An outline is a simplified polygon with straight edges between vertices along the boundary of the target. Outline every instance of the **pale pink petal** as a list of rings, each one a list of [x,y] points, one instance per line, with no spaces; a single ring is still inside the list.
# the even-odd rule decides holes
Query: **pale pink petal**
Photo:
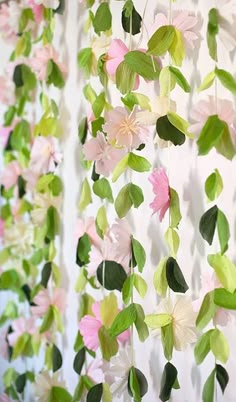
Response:
[[[170,204],[169,183],[168,178],[163,168],[159,169],[155,169],[151,175],[149,177],[149,181],[152,183],[153,187],[153,191],[156,196],[155,196],[154,200],[150,205],[150,206],[153,210],[153,214],[159,212],[159,219],[161,222]]]
[[[95,351],[99,348],[99,343],[98,332],[102,325],[100,321],[93,317],[88,315],[85,315],[81,320],[79,324],[79,328],[81,335],[82,335],[85,346],[91,350]]]

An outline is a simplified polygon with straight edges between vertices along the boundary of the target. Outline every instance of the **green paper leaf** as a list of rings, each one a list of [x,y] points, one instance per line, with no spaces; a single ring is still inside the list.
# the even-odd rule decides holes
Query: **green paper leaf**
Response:
[[[214,302],[214,291],[206,294],[204,298],[199,312],[196,320],[196,324],[199,330],[204,329],[207,324],[213,319],[217,310],[216,306]]]
[[[151,314],[146,316],[145,321],[149,328],[156,329],[158,329],[166,326],[172,323],[172,319],[171,315],[167,314]]]
[[[165,234],[165,238],[166,242],[167,243],[169,248],[170,254],[172,257],[176,258],[177,253],[179,248],[180,241],[178,233],[172,228],[170,226]]]
[[[142,298],[144,298],[147,292],[147,284],[143,278],[139,275],[138,274],[134,274],[134,285],[137,291],[141,297]]]
[[[51,326],[54,321],[54,312],[52,306],[50,306],[47,311],[43,318],[43,321],[40,328],[40,333],[43,333],[47,331]]]
[[[218,360],[223,363],[227,362],[229,358],[229,353],[230,353],[229,349],[229,345],[227,340],[224,335],[220,330],[216,329],[214,329],[211,334],[210,339],[210,344],[212,352],[217,360]]]
[[[52,270],[52,264],[53,263],[49,262],[45,264],[42,270],[41,275],[41,282],[40,282],[43,287],[46,288],[47,288],[48,282],[51,276]]]
[[[127,305],[129,302],[132,296],[134,283],[134,274],[128,276],[125,282],[124,283],[122,290],[122,296],[123,302]]]
[[[26,146],[26,144],[30,142],[31,132],[29,124],[26,120],[22,119],[19,123],[16,124],[10,137],[10,144],[13,149],[20,151]]]
[[[83,50],[82,48],[78,54],[77,60],[78,62],[79,68],[83,69],[86,77],[90,77],[89,76],[91,73],[93,61],[93,55],[92,48],[84,48]]]
[[[130,33],[133,35],[139,34],[141,30],[142,18],[135,8],[133,4],[132,2],[132,9],[131,13],[129,12],[127,16],[127,9],[126,7],[129,2],[129,4],[131,3],[130,0],[127,0],[125,4],[122,11],[122,26],[125,32]]]
[[[118,311],[118,305],[116,296],[112,293],[109,294],[109,295],[105,297],[101,303],[100,310],[101,320],[104,325],[106,328],[110,328],[114,320],[117,315]]]
[[[3,290],[16,290],[20,288],[21,284],[21,280],[19,274],[14,269],[10,269],[0,274],[0,289]]]
[[[81,375],[81,373],[83,366],[85,362],[85,358],[86,354],[85,352],[85,348],[83,346],[83,348],[79,350],[74,359],[73,366],[74,371],[79,375]]]
[[[141,402],[142,398],[148,391],[148,383],[145,376],[144,375],[140,370],[134,367],[131,367],[128,377],[128,391],[130,395],[131,396],[132,396],[135,402]]]
[[[120,63],[116,71],[116,85],[119,90],[122,94],[126,94],[133,90],[135,83],[137,74],[136,73],[125,60],[124,61]]]
[[[215,289],[214,292],[214,302],[217,306],[225,308],[225,309],[236,310],[236,292],[232,293],[224,289]]]
[[[79,208],[80,212],[83,212],[87,207],[91,202],[92,204],[92,199],[91,190],[87,179],[86,177],[83,181],[81,189],[81,191],[79,203]]]
[[[189,84],[186,79],[178,68],[172,66],[168,66],[169,70],[177,83],[185,92],[189,93],[191,92],[191,88]]]
[[[47,85],[53,84],[55,87],[60,88],[60,89],[64,87],[65,83],[64,79],[63,74],[57,64],[56,64],[52,59],[48,61],[47,70],[47,74],[46,81]]]
[[[67,390],[61,387],[52,387],[48,400],[48,402],[72,402],[72,398],[70,394],[69,394]]]
[[[16,389],[18,393],[23,393],[26,383],[27,378],[25,373],[20,375],[16,378],[15,384],[16,388]]]
[[[215,170],[207,179],[205,183],[205,192],[207,196],[210,201],[214,201],[217,197],[218,198],[221,193],[223,189],[223,183],[222,178],[217,168]]]
[[[161,328],[161,338],[164,354],[166,358],[168,361],[172,359],[173,350],[174,344],[173,330],[172,323],[170,324],[165,326]]]
[[[98,211],[96,219],[96,225],[101,233],[101,237],[104,238],[104,236],[107,231],[109,225],[108,222],[107,217],[106,210],[104,206],[101,206]]]
[[[214,402],[214,398],[215,382],[215,368],[207,379],[204,385],[202,396],[203,402]]]
[[[214,269],[217,276],[223,287],[227,290],[232,293],[235,291],[236,287],[236,267],[229,259],[226,255],[222,255],[218,253],[219,254],[209,255],[208,258],[208,262],[210,266]]]
[[[214,82],[216,77],[215,70],[212,71],[208,74],[206,75],[201,84],[199,88],[198,89],[199,93],[200,92],[209,88],[213,85]]]
[[[169,49],[173,42],[175,37],[175,28],[171,25],[167,25],[159,28],[152,36],[148,42],[148,49],[147,53],[156,56],[161,56],[165,54]]]
[[[131,152],[130,151],[128,158],[128,166],[133,170],[139,172],[146,172],[150,171],[151,167],[151,163],[145,158],[141,156],[135,154]]]
[[[124,57],[124,59],[131,69],[136,73],[141,76],[145,79],[150,81],[159,79],[158,78],[160,73],[160,67],[156,60],[152,58],[143,52],[138,50],[134,50],[136,51],[131,51],[127,53]]]
[[[142,306],[136,303],[135,305],[136,311],[136,316],[135,325],[138,335],[140,342],[143,342],[148,338],[149,334],[148,328],[146,323],[145,322],[145,315]]]
[[[189,288],[185,280],[181,270],[177,262],[174,258],[170,257],[169,257],[166,264],[166,278],[169,286],[174,292],[185,293],[188,289]]]
[[[146,254],[144,249],[140,242],[132,237],[131,239],[132,251],[132,258],[134,262],[133,266],[135,267],[137,264],[139,272],[143,272],[143,269],[145,265],[146,261]]]
[[[164,402],[169,400],[171,396],[171,392],[177,379],[178,372],[176,368],[169,362],[165,365],[164,370],[162,375],[161,384],[161,388],[159,398]]]
[[[88,124],[87,117],[86,117],[82,119],[79,125],[78,132],[79,139],[81,144],[84,145],[86,141],[88,129]]]
[[[213,330],[209,330],[200,337],[197,342],[194,348],[194,353],[196,364],[198,365],[202,363],[210,351],[211,350],[211,346],[210,341],[211,335]]]
[[[218,210],[217,221],[217,228],[219,240],[221,248],[221,254],[223,254],[227,251],[228,247],[228,242],[230,238],[230,230],[228,221],[226,217],[222,211],[220,210]]]
[[[220,81],[222,85],[235,95],[236,93],[236,81],[234,77],[228,72],[222,69],[215,68],[215,73],[217,77]]]
[[[61,353],[57,346],[54,344],[53,343],[52,352],[52,367],[54,373],[62,367],[62,362],[63,362]]]
[[[113,182],[117,181],[119,177],[123,174],[128,167],[129,154],[126,154],[118,163],[113,171],[112,176],[112,182]]]
[[[214,206],[204,213],[200,220],[199,229],[202,236],[210,245],[212,244],[215,232],[217,222],[218,212],[219,211],[217,206],[216,205]]]
[[[99,330],[98,334],[100,346],[101,348],[102,356],[105,360],[109,361],[111,357],[117,354],[118,350],[118,343],[116,339],[113,339],[111,335],[110,336],[110,331],[103,326],[99,329]]]
[[[144,201],[144,198],[142,190],[140,187],[132,183],[130,183],[129,186],[129,196],[133,204],[134,208],[138,208]]]
[[[133,325],[136,319],[136,308],[134,302],[127,307],[118,313],[110,329],[110,333],[111,337],[116,337],[125,331]]]
[[[167,115],[163,116],[162,116],[157,120],[156,125],[156,131],[159,137],[164,140],[167,141],[171,141],[175,146],[178,145],[182,145],[185,141],[185,135],[177,128],[171,123]]]
[[[155,271],[153,280],[155,289],[158,295],[164,298],[166,295],[166,293],[168,285],[166,277],[166,268],[167,258],[163,258],[160,262],[158,266],[156,271]]]
[[[86,402],[100,402],[102,400],[103,392],[103,384],[101,383],[99,384],[97,384],[90,389],[87,395]]]
[[[102,178],[98,180],[93,184],[93,190],[96,195],[102,199],[106,199],[110,202],[113,203],[113,199],[112,190],[109,182],[106,178]]]
[[[105,287],[105,289],[109,290],[113,290],[117,289],[117,290],[121,291],[124,283],[127,277],[127,275],[124,269],[121,265],[114,261],[102,261],[98,267],[97,272],[97,277],[100,284]]]
[[[19,64],[15,67],[13,75],[13,81],[15,84],[16,88],[20,88],[24,86],[25,90],[28,91],[34,90],[36,86],[36,79],[35,75],[27,65],[23,64]]]
[[[100,117],[102,113],[106,103],[105,92],[103,92],[97,96],[95,101],[93,102],[92,107],[93,112],[96,118],[98,118]]]
[[[130,197],[130,184],[127,184],[121,189],[115,201],[115,209],[117,213],[117,214],[120,219],[126,216],[131,207],[132,207],[133,203]]]
[[[219,153],[229,160],[232,160],[235,155],[235,149],[232,140],[228,125],[227,124],[226,122],[223,122],[224,126],[224,129],[222,135],[219,140],[216,144],[215,147],[218,153]]]
[[[173,112],[168,112],[167,115],[169,122],[182,133],[192,139],[195,137],[188,131],[189,125],[189,123],[180,116],[177,114]]]
[[[218,12],[216,8],[212,8],[209,12],[208,17],[207,37],[207,42],[210,56],[211,56],[213,60],[217,61],[217,44],[216,37],[218,33],[219,29],[218,25],[219,23],[219,16]]]
[[[46,220],[46,237],[50,240],[54,240],[59,231],[60,220],[58,212],[56,208],[52,206],[51,205],[47,211]]]
[[[109,5],[108,3],[101,3],[98,8],[96,12],[94,17],[93,24],[94,29],[97,34],[100,34],[100,32],[104,32],[110,30],[112,25],[112,16]]]
[[[22,334],[24,335],[19,336],[15,344],[14,345],[12,357],[12,361],[13,360],[17,358],[25,353],[26,347],[31,338],[30,334],[26,333]]]
[[[199,155],[204,155],[208,154],[211,149],[215,146],[216,146],[219,141],[223,135],[225,128],[225,123],[219,119],[218,115],[213,115],[209,117],[208,118],[203,128],[197,141],[199,153]]]
[[[168,66],[162,68],[159,76],[160,94],[161,97],[165,97],[169,95],[171,91],[175,88],[176,84],[176,81],[174,76],[171,72]]]
[[[185,52],[184,41],[182,32],[175,28],[175,34],[174,39],[169,49],[169,52],[171,56],[173,63],[177,65],[177,66],[181,66],[183,62],[185,56]]]
[[[223,395],[224,393],[229,381],[229,376],[225,368],[218,364],[216,364],[216,378],[221,388]]]

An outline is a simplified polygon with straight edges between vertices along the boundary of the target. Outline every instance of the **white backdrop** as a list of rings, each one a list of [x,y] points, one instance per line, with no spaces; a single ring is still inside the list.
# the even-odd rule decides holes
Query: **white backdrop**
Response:
[[[82,31],[84,20],[84,13],[78,0],[68,0],[64,16],[57,18],[57,33],[56,45],[64,59],[69,63],[69,74],[66,86],[59,101],[64,127],[63,149],[64,159],[61,171],[65,187],[63,213],[63,228],[60,241],[61,247],[60,262],[63,273],[63,283],[68,293],[66,321],[66,333],[63,340],[63,351],[64,357],[63,374],[70,390],[73,391],[77,383],[78,377],[73,371],[73,345],[78,328],[77,316],[79,303],[79,298],[74,289],[79,270],[75,263],[75,249],[74,228],[78,213],[77,208],[80,185],[84,175],[79,163],[78,123],[86,112],[82,91],[85,81],[77,66],[77,54],[79,49],[87,46],[89,39]],[[149,146],[146,152],[149,158],[153,160],[154,166],[166,166],[170,173],[170,185],[179,192],[183,219],[180,225],[180,235],[181,243],[178,260],[190,289],[189,294],[197,298],[200,286],[200,275],[205,270],[211,270],[207,263],[207,255],[217,251],[217,244],[210,247],[200,236],[198,226],[200,218],[207,208],[204,186],[205,180],[214,169],[218,168],[224,180],[224,190],[217,204],[224,211],[230,223],[231,235],[228,255],[235,260],[236,256],[235,245],[236,232],[235,205],[236,194],[235,179],[236,162],[229,162],[213,151],[207,157],[198,157],[196,145],[187,141],[184,146],[162,150]],[[156,215],[152,217],[149,205],[153,197],[150,184],[143,173],[141,177],[137,174],[132,174],[132,181],[142,186],[145,196],[145,202],[130,218],[135,237],[144,245],[147,255],[147,261],[144,276],[148,283],[148,293],[143,303],[135,293],[135,301],[142,302],[146,313],[151,313],[157,304],[157,299],[152,282],[153,274],[158,263],[167,251],[163,240],[167,224],[166,219],[160,224]],[[214,95],[213,88],[199,95],[196,89],[203,77],[215,67],[209,56],[206,41],[207,11],[215,4],[212,0],[178,0],[173,7],[194,10],[201,19],[201,40],[198,48],[183,65],[183,72],[195,88],[194,95],[189,95],[177,90],[173,91],[173,98],[177,103],[177,112],[185,118],[189,117],[190,110],[197,100],[206,98],[207,94]],[[173,364],[178,368],[181,389],[174,392],[171,400],[175,402],[200,402],[201,392],[205,379],[213,368],[214,360],[209,356],[199,369],[194,362],[193,349],[189,348],[186,352],[174,352]],[[136,365],[145,373],[149,383],[149,393],[143,398],[144,402],[158,402],[160,380],[165,361],[159,339],[150,339],[143,344],[135,340]],[[224,331],[231,344],[231,356],[226,366],[230,376],[230,381],[224,397],[218,392],[218,401],[235,402],[236,398],[235,384],[236,362],[236,328],[233,324]],[[114,19],[113,37],[124,39],[119,17],[124,2],[111,0]],[[167,2],[164,0],[156,2],[149,0],[145,19],[147,27],[153,20],[153,12],[161,9]],[[219,66],[234,73],[234,65],[226,50],[222,46],[219,53]],[[153,97],[156,91],[152,84],[145,84],[139,90]],[[110,93],[114,105],[118,106],[120,102],[115,87],[111,84]],[[135,5],[142,16],[145,0],[135,0]],[[219,87],[218,92],[219,96],[231,99],[229,93]],[[94,205],[86,211],[86,216],[95,215],[97,210]],[[122,185],[122,179],[114,187],[114,196]],[[116,217],[111,207],[109,213],[111,219]],[[0,373],[5,370],[5,365],[1,363]],[[95,80],[93,85],[99,89]],[[144,35],[144,44],[147,39]]]

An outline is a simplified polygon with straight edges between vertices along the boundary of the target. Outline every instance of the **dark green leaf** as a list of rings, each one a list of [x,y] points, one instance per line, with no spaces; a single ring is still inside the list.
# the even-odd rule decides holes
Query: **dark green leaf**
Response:
[[[18,393],[22,393],[24,390],[26,383],[26,375],[25,373],[20,375],[16,378],[15,384],[16,388],[16,389]]]
[[[59,13],[57,14],[63,15],[63,14],[65,10],[65,0],[59,0],[59,4],[60,3],[57,9],[54,10],[54,13]]]
[[[158,136],[162,139],[166,141],[170,141],[175,145],[181,145],[184,143],[186,138],[184,134],[170,122],[167,115],[163,116],[161,116],[157,121],[156,125],[156,129]]]
[[[126,12],[125,5],[122,11],[122,25],[125,32],[130,33],[130,31],[132,35],[136,35],[136,34],[140,33],[141,30],[142,18],[138,12],[136,10],[134,6],[132,8],[132,14],[128,16],[126,16]]]
[[[169,362],[165,365],[164,370],[162,375],[161,384],[161,388],[159,398],[160,398],[162,402],[168,401],[169,400],[171,396],[171,392],[177,379],[178,372],[176,368]]]
[[[76,254],[76,264],[80,266],[82,266],[86,265],[89,261],[89,255],[91,248],[91,244],[90,239],[87,233],[85,233],[82,237],[78,239],[77,249]]]
[[[62,367],[62,356],[60,351],[56,345],[54,344],[53,343],[52,352],[52,367],[54,373]]]
[[[121,291],[124,283],[127,277],[127,275],[124,269],[121,265],[114,261],[110,261],[108,260],[100,263],[97,270],[97,277],[100,284],[105,287],[105,289],[109,290],[113,290],[117,289],[117,290]]]
[[[173,257],[169,257],[166,264],[166,277],[169,287],[175,292],[184,293],[188,290],[188,286],[185,280],[181,270],[177,262]]]
[[[218,12],[216,8],[212,8],[209,12],[209,18],[207,30],[207,40],[209,52],[213,60],[217,61],[217,44],[216,37],[218,33],[219,29],[218,27],[219,21],[219,17]]]
[[[94,29],[97,34],[100,34],[100,32],[104,32],[110,30],[112,23],[112,16],[109,5],[108,3],[101,3],[98,8],[95,14],[93,22]]]
[[[217,206],[215,205],[206,212],[205,212],[201,218],[199,226],[199,229],[202,236],[210,245],[212,244],[217,222],[218,211],[219,211]]]
[[[51,275],[52,269],[52,264],[53,263],[49,262],[45,264],[42,270],[41,275],[41,282],[40,282],[43,287],[46,288],[47,288],[47,285]]]
[[[82,119],[79,125],[78,131],[79,139],[82,145],[85,143],[87,136],[88,126],[87,117],[86,117]]]
[[[85,349],[83,346],[83,348],[79,350],[79,351],[76,355],[74,359],[73,366],[74,371],[79,375],[81,375],[81,373],[83,366],[85,362]]]
[[[99,384],[97,384],[90,389],[87,395],[86,402],[100,402],[102,400],[103,390],[103,384],[101,383]]]
[[[229,376],[225,368],[222,366],[218,364],[216,364],[216,378],[221,388],[223,395],[224,393],[229,381]]]
[[[160,67],[156,60],[151,58],[151,57],[141,51],[135,50],[136,51],[131,51],[126,54],[124,58],[126,62],[133,71],[147,80],[157,80],[159,76],[160,72]]]

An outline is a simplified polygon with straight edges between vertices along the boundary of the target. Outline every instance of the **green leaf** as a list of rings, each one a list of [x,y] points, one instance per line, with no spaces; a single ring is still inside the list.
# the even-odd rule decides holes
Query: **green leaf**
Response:
[[[215,232],[217,222],[218,212],[219,211],[217,206],[216,205],[214,206],[204,213],[200,220],[199,229],[202,236],[210,245],[212,244]]]
[[[215,75],[215,70],[212,71],[208,74],[206,76],[203,80],[203,81],[198,89],[199,92],[207,89],[211,87],[213,84],[215,80],[216,74]]]
[[[164,402],[169,400],[171,396],[171,392],[177,379],[178,373],[177,369],[169,362],[165,365],[161,380],[161,385],[160,394],[159,396],[160,400]]]
[[[47,85],[53,84],[55,87],[60,88],[60,89],[64,87],[65,83],[64,79],[63,74],[57,64],[56,64],[52,59],[48,61],[47,70],[47,74],[46,81]]]
[[[218,115],[213,115],[209,117],[208,118],[203,128],[197,141],[199,153],[199,155],[204,155],[208,154],[211,149],[215,146],[216,146],[219,141],[223,135],[225,128],[225,123],[219,119]]]
[[[205,185],[205,192],[207,196],[210,201],[214,201],[217,197],[218,198],[221,193],[223,189],[223,183],[222,178],[217,168],[215,170],[207,179]]]
[[[130,395],[131,396],[132,396],[135,402],[141,402],[142,397],[148,392],[148,383],[143,373],[138,369],[134,367],[131,367],[129,372],[128,379],[128,391]]]
[[[185,293],[188,289],[189,288],[185,280],[181,270],[177,262],[173,257],[169,257],[166,264],[166,278],[169,286],[174,292]]]
[[[79,208],[80,212],[83,212],[87,207],[91,202],[92,204],[92,199],[91,190],[87,179],[86,177],[83,181],[81,189],[81,191],[79,203]]]
[[[224,335],[220,330],[216,329],[214,329],[211,334],[210,338],[210,342],[211,350],[217,360],[222,361],[220,362],[225,363],[228,361],[229,357],[229,345]]]
[[[102,238],[104,238],[104,236],[107,231],[109,225],[108,222],[107,217],[106,210],[104,206],[101,206],[98,211],[96,219],[96,225],[101,233],[101,234],[99,233]]]
[[[141,76],[145,79],[150,81],[159,79],[158,78],[160,73],[160,67],[156,60],[151,58],[151,57],[141,51],[137,50],[133,51],[131,51],[127,53],[124,57],[124,58],[126,62],[134,72]]]
[[[213,330],[209,330],[200,337],[197,342],[194,348],[194,353],[196,364],[198,365],[202,363],[210,351],[211,349],[210,341],[211,335]]]
[[[215,147],[218,153],[219,153],[229,160],[232,160],[235,155],[235,149],[232,140],[228,125],[227,124],[226,122],[223,122],[224,125],[224,129],[222,135],[219,140],[216,144]]]
[[[214,269],[217,276],[223,287],[227,290],[232,293],[235,291],[236,287],[236,266],[231,262],[227,256],[219,254],[215,254],[213,255],[209,255],[208,258],[208,262],[213,269]]]
[[[118,163],[113,171],[112,176],[112,182],[113,182],[117,181],[120,176],[124,173],[128,166],[129,154],[126,154]]]
[[[18,393],[23,393],[26,383],[27,377],[26,378],[26,373],[19,375],[16,379],[15,383],[16,389]]]
[[[110,202],[113,203],[113,199],[112,190],[109,182],[106,178],[102,178],[98,180],[93,184],[93,190],[96,195],[102,199],[106,199]]]
[[[122,296],[123,302],[127,305],[129,302],[132,296],[134,283],[134,274],[128,276],[125,282],[124,283],[122,290]]]
[[[156,131],[159,137],[162,139],[166,141],[171,141],[175,146],[178,145],[182,145],[185,141],[186,138],[184,134],[170,122],[170,120],[167,115],[163,116],[162,116],[157,120],[156,125]]]
[[[221,248],[221,254],[223,254],[227,251],[228,247],[228,242],[230,238],[230,230],[228,221],[224,213],[220,210],[218,210],[217,221],[217,228],[219,240]]]
[[[88,84],[84,87],[83,91],[84,97],[85,95],[86,100],[88,100],[91,105],[95,102],[97,95],[93,88],[92,88],[90,84]]]
[[[23,64],[19,64],[15,67],[13,75],[13,80],[15,84],[16,88],[20,88],[24,86],[25,90],[28,91],[34,90],[36,86],[36,79],[35,75],[27,65]]]
[[[97,96],[95,101],[93,102],[92,107],[93,112],[96,118],[98,118],[100,117],[102,113],[106,103],[105,92],[102,92],[101,94]]]
[[[109,5],[108,3],[101,3],[98,8],[96,12],[94,17],[93,24],[94,29],[97,34],[100,34],[100,32],[104,32],[109,30],[111,29],[112,21],[112,16]]]
[[[103,392],[103,384],[101,383],[99,384],[97,384],[90,389],[87,395],[86,402],[100,402],[102,400]]]
[[[166,242],[168,245],[170,253],[171,256],[175,258],[177,254],[179,247],[180,241],[178,233],[172,228],[170,226],[165,234],[165,238]]]
[[[86,141],[88,129],[88,122],[87,117],[86,117],[82,119],[79,125],[78,129],[78,133],[79,139],[81,144],[84,145]]]
[[[83,69],[86,77],[88,77],[91,73],[93,61],[93,55],[92,48],[84,48],[78,53],[78,57],[77,57],[79,68]]]
[[[54,312],[52,306],[50,306],[47,311],[43,318],[43,321],[40,328],[40,333],[43,333],[47,331],[51,326],[54,320]]]
[[[218,306],[225,308],[225,309],[236,310],[236,292],[232,293],[224,289],[215,289],[214,292],[214,303]]]
[[[210,56],[211,56],[213,60],[217,61],[217,44],[216,37],[218,33],[219,29],[218,25],[219,23],[219,17],[218,12],[216,8],[212,8],[209,12],[208,17],[209,17],[207,31],[207,42]]]
[[[83,348],[79,350],[74,359],[73,366],[74,371],[79,375],[81,375],[81,373],[83,366],[85,362],[85,358],[86,352],[85,354],[85,349],[83,346]]]
[[[47,211],[46,220],[46,237],[50,240],[54,240],[59,231],[60,220],[58,212],[56,208],[52,206],[51,205]]]
[[[154,274],[153,280],[155,289],[158,295],[165,298],[168,285],[166,277],[166,266],[167,258],[163,258],[160,262]]]
[[[11,269],[4,272],[0,275],[0,289],[5,290],[15,290],[20,288],[21,284],[21,282],[19,274],[13,269]]]
[[[223,395],[224,393],[229,381],[229,376],[225,368],[218,364],[216,364],[216,378],[221,388]]]
[[[134,302],[127,307],[120,311],[116,317],[110,329],[110,333],[111,337],[116,337],[125,331],[133,325],[136,319],[136,308]]]
[[[214,398],[215,382],[215,368],[207,379],[204,385],[202,396],[203,402],[214,402]]]
[[[177,83],[185,92],[189,93],[191,92],[191,88],[189,84],[186,79],[178,68],[171,66],[169,66],[169,69],[172,75]]]
[[[127,275],[124,269],[121,265],[114,261],[102,261],[98,267],[97,272],[97,277],[100,284],[105,287],[105,289],[109,290],[113,290],[117,289],[117,290],[121,291],[124,283],[127,277]]]
[[[134,274],[134,285],[137,291],[142,298],[144,298],[147,292],[147,284],[143,278],[139,275],[138,274]]]
[[[131,207],[132,207],[133,203],[130,197],[130,184],[127,184],[121,189],[115,201],[115,209],[120,219],[126,216]]]
[[[46,288],[52,272],[52,264],[53,263],[49,262],[45,264],[42,270],[41,275],[41,282],[40,282],[43,287]]]
[[[142,190],[140,187],[132,183],[130,183],[129,186],[129,196],[134,206],[134,208],[138,208],[144,201],[144,198]]]
[[[134,262],[134,266],[136,266],[137,264],[139,272],[143,272],[143,269],[145,265],[146,261],[146,254],[144,249],[140,242],[132,237],[131,239],[132,251],[132,258]]]
[[[25,120],[24,119],[20,121],[20,122],[16,124],[12,133],[10,137],[10,144],[13,149],[20,151],[26,146],[26,144],[30,142],[31,133],[29,123]]]
[[[12,361],[13,360],[20,356],[21,354],[22,356],[25,352],[26,347],[31,338],[30,334],[26,333],[22,334],[24,335],[19,336],[15,344],[14,345],[12,357]]]
[[[215,73],[217,77],[225,88],[226,88],[232,93],[235,95],[236,93],[236,81],[234,77],[228,72],[222,69],[215,68]]]
[[[151,314],[146,316],[145,321],[149,328],[156,329],[158,329],[166,326],[172,323],[172,319],[171,315],[167,314]]]
[[[177,114],[173,112],[168,112],[167,115],[169,122],[182,133],[192,139],[195,137],[188,131],[189,125],[189,123],[180,116]]]
[[[118,308],[117,299],[113,292],[109,294],[109,295],[105,297],[101,303],[100,310],[101,320],[105,327],[110,328],[118,312]]]
[[[217,310],[216,306],[214,302],[214,291],[206,294],[204,298],[199,312],[196,320],[196,324],[199,329],[204,329],[207,324],[213,319]]]
[[[145,158],[141,156],[135,154],[131,152],[130,151],[128,158],[128,166],[133,170],[139,172],[146,172],[150,171],[151,167],[151,163]]]
[[[102,356],[105,360],[109,361],[111,357],[117,354],[118,350],[118,344],[117,340],[112,338],[108,329],[105,328],[105,326],[102,326],[99,330],[98,334],[99,340]]]
[[[164,354],[166,358],[168,361],[172,359],[173,349],[174,344],[173,329],[172,323],[170,324],[165,326],[161,328],[161,338]]]
[[[136,303],[135,305],[136,311],[136,316],[135,325],[138,335],[140,341],[143,342],[148,338],[149,334],[148,328],[146,323],[145,322],[145,315],[142,306]]]
[[[142,18],[135,8],[133,4],[132,2],[132,9],[131,13],[129,12],[127,16],[127,11],[126,7],[127,3],[130,3],[130,0],[128,0],[125,4],[123,9],[122,12],[122,26],[125,32],[130,33],[133,35],[139,34],[141,30]]]
[[[175,34],[174,39],[169,49],[169,52],[171,56],[173,63],[177,65],[177,66],[181,66],[183,62],[185,55],[185,50],[183,36],[182,32],[175,28]]]
[[[162,68],[159,76],[160,94],[161,97],[165,97],[169,95],[171,91],[175,88],[176,84],[176,81],[174,76],[170,71],[169,66],[167,66]]]
[[[72,402],[72,398],[70,394],[69,394],[67,390],[61,387],[54,387],[54,385],[51,389],[49,397],[47,402]]]
[[[167,25],[159,28],[152,36],[148,42],[148,49],[147,53],[156,56],[161,56],[167,52],[172,44],[174,40],[175,36],[175,28],[171,25]]]
[[[57,346],[54,344],[53,343],[52,352],[52,367],[54,373],[62,367],[62,362],[63,362],[61,353]]]
[[[116,85],[120,92],[123,94],[129,93],[134,88],[137,74],[136,73],[125,60],[124,61],[120,63],[116,71]]]

